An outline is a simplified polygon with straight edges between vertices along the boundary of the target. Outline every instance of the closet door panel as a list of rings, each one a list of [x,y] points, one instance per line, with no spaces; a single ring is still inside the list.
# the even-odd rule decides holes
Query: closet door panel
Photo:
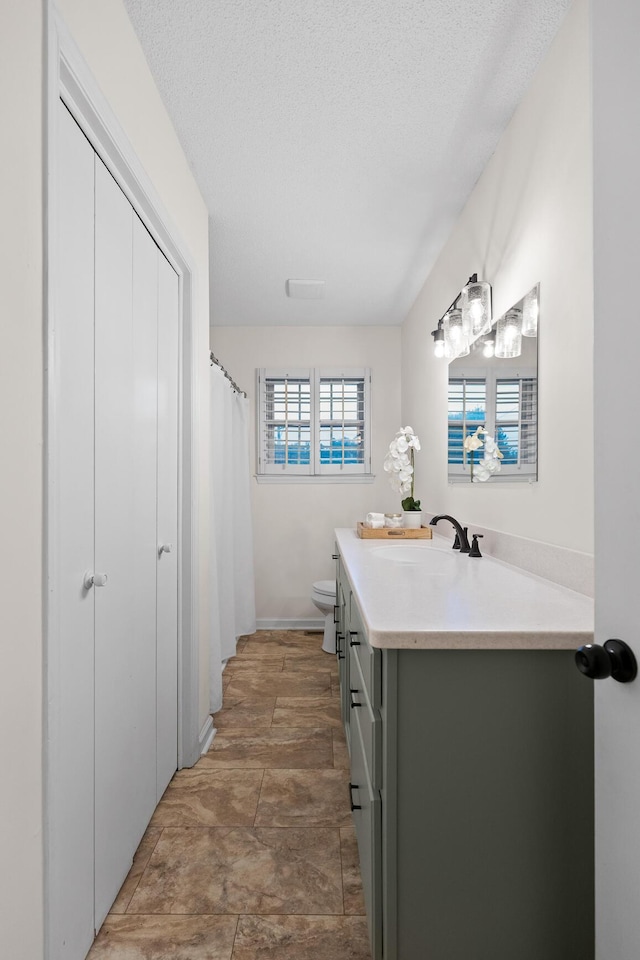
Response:
[[[49,911],[52,960],[74,960],[88,952],[94,933],[94,866],[93,847],[94,773],[93,679],[94,675],[94,589],[83,589],[85,573],[92,568],[94,553],[94,377],[94,151],[61,101],[57,118],[55,275],[56,279],[51,377],[54,384],[50,419],[51,471],[49,477],[56,527],[51,545],[51,569],[52,621],[58,635],[50,641],[57,658],[50,664],[49,709],[49,787],[48,806],[50,879],[49,884]]]
[[[159,268],[158,336],[158,547],[170,546],[170,550],[162,549],[158,554],[157,609],[157,799],[161,797],[177,766],[178,666],[177,662],[178,502],[178,372],[179,350],[179,284],[177,276],[165,258],[158,252]]]
[[[95,785],[96,929],[101,925],[125,877],[155,803],[155,621],[156,513],[155,386],[157,355],[154,305],[146,303],[156,279],[137,232],[134,244],[134,214],[132,208],[100,160],[96,159],[95,436],[95,570],[108,576],[106,586],[95,589]],[[153,276],[144,277],[146,267]]]

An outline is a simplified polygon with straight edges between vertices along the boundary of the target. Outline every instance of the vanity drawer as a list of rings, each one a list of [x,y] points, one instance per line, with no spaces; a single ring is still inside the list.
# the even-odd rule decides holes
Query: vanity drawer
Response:
[[[380,788],[382,768],[381,760],[382,752],[381,746],[382,736],[381,718],[377,710],[373,709],[370,702],[355,652],[356,647],[350,650],[349,683],[349,699],[350,725],[353,729],[357,729],[357,734],[360,738],[368,774],[370,781],[375,788]]]
[[[348,648],[354,652],[362,674],[370,702],[373,708],[380,708],[382,700],[381,664],[381,651],[373,649],[367,640],[361,617],[355,598],[351,594],[350,614],[347,635]]]
[[[372,787],[367,772],[367,767],[357,721],[354,720],[352,734],[351,763],[351,780],[350,784],[352,813],[357,839],[365,904],[372,955],[372,960],[382,960],[382,839],[381,800],[380,793]]]

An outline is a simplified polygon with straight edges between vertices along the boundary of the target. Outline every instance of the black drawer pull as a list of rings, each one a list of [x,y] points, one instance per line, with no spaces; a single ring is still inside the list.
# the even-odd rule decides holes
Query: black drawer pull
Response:
[[[350,646],[352,647],[361,645],[361,643],[358,639],[358,641],[351,639],[355,636],[359,636],[357,631],[349,631],[350,639]]]
[[[333,553],[332,558],[333,560],[337,560],[340,559],[340,555],[334,554]]]
[[[350,801],[351,811],[358,810],[362,809],[361,805],[354,804],[353,799],[352,792],[359,789],[358,785],[355,785],[349,782],[350,797]]]
[[[336,655],[338,660],[345,659],[345,657],[342,651],[342,645],[341,641],[345,639],[344,635],[340,633],[336,633]]]
[[[354,694],[358,694],[359,690],[350,687],[350,707],[359,707],[363,705],[360,702],[354,701],[353,696]]]
[[[333,619],[334,624],[338,624],[339,620],[339,606],[334,604],[334,608]]]

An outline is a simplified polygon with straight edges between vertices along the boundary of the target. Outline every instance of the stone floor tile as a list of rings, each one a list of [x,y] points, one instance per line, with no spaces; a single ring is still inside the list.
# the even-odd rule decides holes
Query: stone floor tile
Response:
[[[153,816],[151,823],[158,826],[230,826],[253,825],[263,776],[262,770],[212,770],[200,761],[197,767],[181,771],[176,775],[168,786]]]
[[[310,673],[319,671],[327,671],[332,674],[337,676],[338,669],[337,665],[337,661],[334,655],[325,653],[321,651],[318,653],[310,653],[304,656],[286,654],[284,658],[284,664],[283,668],[285,672],[290,671],[302,672],[307,671]]]
[[[231,676],[225,692],[226,696],[232,700],[280,697],[310,697],[331,696],[331,675],[327,672],[308,673],[300,672],[268,672],[251,676]]]
[[[344,771],[335,769],[297,770],[265,770],[255,822],[257,826],[290,827],[306,826],[323,827],[333,826],[337,827],[351,825],[351,817],[348,783]]]
[[[270,727],[251,731],[240,729],[221,729],[216,735],[209,751],[199,762],[203,768],[229,769],[234,767],[251,768],[283,768],[287,769],[328,768],[333,767],[332,732],[328,729],[319,729]]]
[[[241,916],[239,920],[232,960],[371,960],[366,918],[356,917],[322,917],[300,916],[267,917],[261,916]]]
[[[251,730],[270,726],[276,702],[276,697],[254,701],[249,699],[233,701],[228,698],[228,705],[224,705],[222,709],[213,715],[213,723],[217,730],[222,731],[241,728]]]
[[[339,701],[334,698],[293,698],[279,697],[276,701],[272,722],[274,726],[299,727],[341,727],[342,724]]]
[[[159,838],[162,832],[162,826],[153,825],[148,827],[136,851],[131,868],[111,908],[111,914],[124,914]]]
[[[128,913],[155,914],[343,914],[342,876],[339,833],[337,829],[219,828],[182,828],[166,827],[163,832],[129,906]]]
[[[195,916],[185,917],[128,915],[124,916],[108,916],[86,960],[230,960],[237,928],[237,916]]]
[[[366,912],[362,885],[359,856],[355,829],[353,825],[340,828],[344,907],[344,913],[348,915],[365,915]]]
[[[342,731],[334,727],[332,733],[333,757],[334,761],[333,766],[336,769],[350,771],[350,758],[347,745],[346,740]]]
[[[284,664],[284,656],[269,658],[240,658],[236,657],[228,661],[223,674],[224,677],[248,676],[256,676],[260,674],[268,674],[282,672]]]

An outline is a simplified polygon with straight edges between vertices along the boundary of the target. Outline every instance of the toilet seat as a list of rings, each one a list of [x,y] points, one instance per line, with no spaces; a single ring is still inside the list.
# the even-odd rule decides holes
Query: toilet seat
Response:
[[[335,581],[329,580],[325,580],[321,581],[313,582],[313,590],[317,593],[324,596],[335,598],[336,590]]]

